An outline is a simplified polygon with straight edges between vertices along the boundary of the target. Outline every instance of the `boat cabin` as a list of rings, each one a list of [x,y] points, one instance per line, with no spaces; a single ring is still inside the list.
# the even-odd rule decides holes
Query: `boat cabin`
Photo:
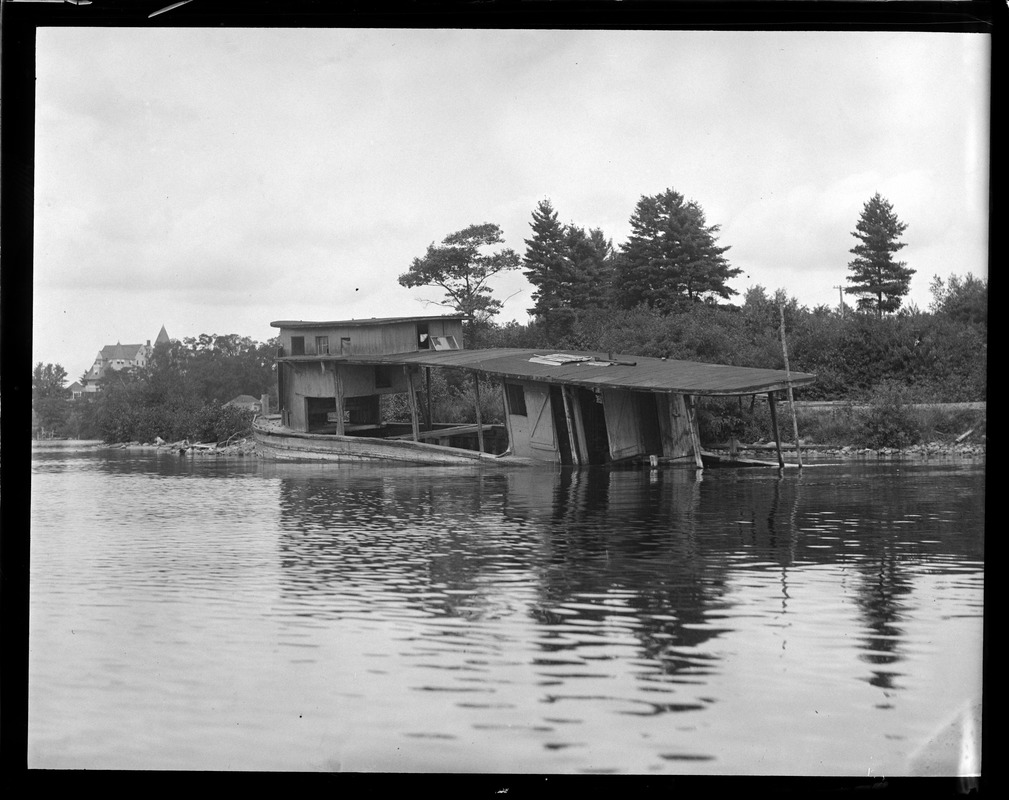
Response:
[[[544,352],[511,348],[466,350],[463,345],[462,315],[383,318],[323,322],[281,321],[270,323],[281,330],[278,369],[280,425],[304,439],[310,434],[319,449],[322,437],[365,439],[408,442],[461,449],[527,463],[599,465],[652,457],[702,466],[696,410],[696,397],[768,394],[775,429],[774,392],[814,382],[815,375],[664,359],[596,353]],[[441,368],[468,371],[473,377],[477,397],[476,424],[431,420],[430,371]],[[504,424],[483,424],[479,407],[480,375],[501,383]],[[383,396],[404,395],[411,422],[384,420]]]

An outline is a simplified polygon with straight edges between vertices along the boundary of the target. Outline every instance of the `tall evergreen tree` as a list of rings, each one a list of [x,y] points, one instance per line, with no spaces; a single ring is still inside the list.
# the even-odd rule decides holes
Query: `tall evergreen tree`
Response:
[[[612,243],[600,229],[596,228],[586,231],[578,226],[567,226],[565,238],[571,267],[572,281],[570,303],[577,310],[609,307],[611,300],[612,271],[614,252]]]
[[[538,318],[545,318],[553,311],[566,305],[567,286],[570,280],[565,228],[558,220],[557,214],[548,198],[540,201],[532,214],[532,238],[525,240],[526,250],[523,260],[527,279],[535,287],[532,297],[534,304],[528,311]]]
[[[716,235],[721,226],[707,224],[703,210],[695,201],[687,201],[676,190],[668,189],[660,194],[640,199],[630,220],[632,232],[627,242],[623,244],[616,264],[617,296],[622,306],[629,308],[642,304],[667,313],[681,300],[695,301],[716,297],[726,298],[737,293],[725,282],[740,273],[740,269],[731,267],[724,254],[730,247],[716,245]]]
[[[859,296],[856,304],[859,309],[875,311],[878,316],[897,311],[900,307],[902,299],[909,291],[910,280],[915,271],[907,267],[905,262],[896,262],[892,255],[906,245],[898,239],[908,226],[897,218],[890,203],[877,192],[864,206],[860,218],[852,235],[861,241],[849,251],[856,257],[847,265],[851,273],[846,279],[850,286],[845,288],[845,293]]]

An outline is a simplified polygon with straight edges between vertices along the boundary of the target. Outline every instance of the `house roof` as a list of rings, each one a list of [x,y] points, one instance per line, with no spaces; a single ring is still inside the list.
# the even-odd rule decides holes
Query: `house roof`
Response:
[[[230,400],[224,405],[235,405],[256,404],[260,403],[260,399],[251,395],[241,394]]]
[[[163,324],[155,341],[155,344],[167,343],[171,341],[164,325]]]
[[[115,345],[107,345],[103,347],[100,353],[102,359],[107,360],[121,359],[124,360],[135,360],[140,350],[145,346],[141,344],[131,344],[123,345],[119,343]]]
[[[369,318],[329,321],[287,320],[274,321],[269,324],[277,328],[319,328],[372,326],[386,324],[470,319],[469,315],[461,314],[451,315],[427,315],[381,318]]]
[[[423,351],[393,355],[288,357],[280,360],[293,362],[306,361],[332,361],[363,364],[400,364],[467,369],[519,380],[532,380],[597,388],[611,388],[699,395],[740,395],[762,393],[811,384],[815,381],[815,375],[807,373],[637,356],[617,355],[585,351],[561,351],[497,348],[467,350]]]

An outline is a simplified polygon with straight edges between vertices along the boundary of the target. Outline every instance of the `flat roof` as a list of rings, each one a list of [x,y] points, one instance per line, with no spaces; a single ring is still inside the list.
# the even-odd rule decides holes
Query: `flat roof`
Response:
[[[270,325],[277,328],[321,328],[366,326],[414,322],[453,320],[463,320],[471,318],[464,314],[453,314],[451,315],[426,315],[380,318],[365,318],[345,320],[324,321],[286,320],[272,321]]]
[[[518,380],[531,380],[598,388],[624,389],[697,395],[739,395],[763,393],[815,383],[816,375],[805,373],[629,355],[614,355],[593,351],[559,351],[548,349],[489,348],[468,350],[421,351],[401,354],[348,356],[299,356],[279,359],[292,362],[321,360],[355,364],[399,364],[473,370]]]

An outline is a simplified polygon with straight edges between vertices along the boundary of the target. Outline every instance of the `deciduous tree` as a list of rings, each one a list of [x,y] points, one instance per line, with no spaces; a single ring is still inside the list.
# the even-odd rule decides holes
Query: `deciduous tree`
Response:
[[[486,249],[504,242],[501,230],[496,224],[486,223],[471,226],[445,237],[440,245],[431,243],[424,257],[414,259],[408,271],[399,276],[398,282],[405,287],[438,286],[445,291],[445,300],[437,304],[445,306],[472,317],[478,322],[485,322],[500,311],[502,302],[492,297],[488,281],[498,273],[516,269],[520,264],[520,256],[508,247],[492,253]]]
[[[67,377],[66,370],[59,364],[37,362],[32,374],[32,393],[33,399],[37,399],[53,397],[66,397],[66,391],[64,384]]]
[[[851,285],[845,288],[846,293],[858,296],[857,305],[859,309],[873,311],[879,316],[897,311],[900,307],[903,297],[909,292],[910,280],[915,271],[907,267],[905,262],[894,261],[893,254],[904,247],[905,243],[899,241],[899,237],[907,229],[907,224],[897,218],[890,203],[877,192],[864,206],[856,228],[852,233],[860,242],[849,251],[856,257],[847,265],[851,274],[845,280]]]

